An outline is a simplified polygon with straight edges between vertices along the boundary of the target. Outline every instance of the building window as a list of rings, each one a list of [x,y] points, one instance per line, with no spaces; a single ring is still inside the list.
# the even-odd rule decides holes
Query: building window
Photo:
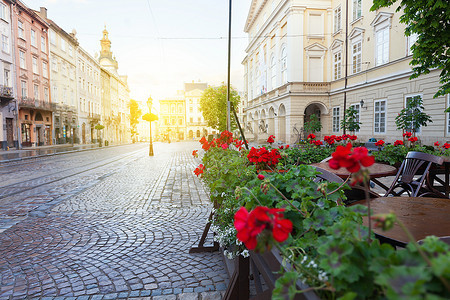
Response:
[[[18,23],[18,34],[19,38],[25,39],[24,30],[24,26],[23,22],[19,20]]]
[[[271,64],[270,62],[271,68],[270,66],[271,74],[271,89],[275,89],[276,87],[276,60],[274,55],[272,55],[271,60]]]
[[[182,125],[183,121],[180,117],[178,124],[179,122],[179,125]]]
[[[362,14],[362,9],[361,11],[362,4],[362,0],[353,0],[353,20],[356,20],[360,18]]]
[[[33,30],[31,30],[31,45],[35,46],[36,47],[37,47],[36,40],[36,32]]]
[[[51,60],[51,65],[52,71],[56,72],[58,71],[57,68],[57,61],[56,57],[53,57]]]
[[[72,57],[73,55],[73,47],[70,43],[68,46],[69,56]]]
[[[341,8],[339,5],[334,11],[334,33],[335,33],[341,30]]]
[[[58,102],[58,88],[55,86],[53,86],[52,99],[53,102]]]
[[[25,81],[21,81],[21,91],[22,97],[27,97],[27,82]]]
[[[61,38],[61,47],[62,51],[66,52],[66,41],[65,40]]]
[[[407,55],[412,55],[413,53],[411,48],[416,42],[418,38],[418,34],[416,33],[412,33],[411,35],[407,37]]]
[[[46,51],[46,41],[45,37],[41,36],[41,51],[45,53]]]
[[[37,57],[32,57],[32,63],[33,73],[38,74],[39,74],[38,68],[38,64]]]
[[[6,87],[10,87],[10,70],[5,69],[4,72],[4,84]]]
[[[190,117],[190,123],[193,123],[193,117]]]
[[[193,107],[190,107],[189,110],[190,113],[193,113]]]
[[[44,98],[46,102],[49,102],[49,91],[47,87],[45,87],[44,90]]]
[[[44,62],[42,62],[43,76],[44,78],[48,78],[48,66],[47,62],[42,61]]]
[[[6,13],[7,15],[6,5],[2,3],[0,3],[0,18],[5,19],[3,20],[7,20],[7,18]]]
[[[2,35],[2,51],[6,53],[9,53],[9,37],[5,35]]]
[[[362,54],[362,43],[360,40],[352,45],[352,72],[353,74],[361,72]]]
[[[375,32],[376,40],[376,45],[375,62],[376,66],[378,66],[389,62],[389,27],[387,26]]]
[[[354,121],[360,125],[360,104],[354,104],[350,106],[353,107],[356,111],[357,112],[355,117]],[[355,132],[359,132],[359,130],[355,130]]]
[[[341,67],[342,61],[341,63],[342,58],[341,56],[341,52],[338,52],[334,54],[333,64],[334,68],[333,66],[334,74],[333,72],[334,78],[334,80],[340,79],[341,77]]]
[[[51,30],[50,33],[50,42],[51,44],[56,45],[56,36],[55,32]]]
[[[447,114],[447,134],[450,134],[450,112],[448,113]],[[447,104],[447,108],[450,108],[450,95],[447,95],[447,100],[448,98]]]
[[[287,54],[286,47],[283,47],[281,53],[281,72],[282,82],[283,84],[287,83]]]
[[[374,102],[374,132],[377,134],[384,134],[386,131],[386,100],[378,100]]]
[[[333,110],[333,114],[332,131],[335,132],[339,132],[340,124],[340,107],[334,107]]]
[[[26,69],[24,68],[26,68],[25,57],[25,52],[21,51],[19,51],[19,62],[20,68]]]
[[[198,123],[201,123],[202,122],[201,117],[198,117]]]
[[[36,84],[34,84],[34,99],[37,99],[35,100],[39,99],[39,86]]]
[[[175,125],[176,123],[176,119],[174,117],[172,120],[172,125]]]

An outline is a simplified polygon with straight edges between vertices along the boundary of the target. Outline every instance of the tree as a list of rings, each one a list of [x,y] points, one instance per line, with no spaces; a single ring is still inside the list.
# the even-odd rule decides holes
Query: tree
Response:
[[[442,85],[434,96],[434,98],[450,93],[450,1],[446,0],[401,0],[396,12],[403,10],[403,14],[400,18],[400,22],[406,24],[405,35],[410,36],[417,33],[418,38],[415,44],[411,48],[413,55],[411,63],[413,72],[410,79],[416,78],[422,74],[428,74],[431,70],[436,68],[441,70],[440,75],[440,83]],[[388,7],[399,1],[399,0],[374,0],[371,9],[373,11],[383,7]]]
[[[101,123],[99,123],[95,125],[94,129],[98,130],[97,131],[98,140],[100,148],[102,146],[102,142],[100,136],[100,130],[102,130],[106,127],[105,126],[100,124]]]
[[[341,129],[346,130],[353,133],[358,130],[360,129],[360,124],[362,124],[361,122],[357,121],[358,119],[358,111],[352,106],[351,106],[346,109],[344,116],[345,116],[343,120],[341,122]]]
[[[310,115],[309,121],[305,122],[304,127],[305,132],[309,134],[310,133],[312,133],[319,132],[322,128],[321,122],[316,114],[311,114],[313,115]]]
[[[397,129],[405,131],[412,131],[414,137],[417,130],[422,126],[427,126],[427,122],[432,122],[431,117],[424,112],[423,101],[421,96],[416,96],[407,100],[406,107],[403,109],[401,111],[395,119]]]
[[[218,87],[210,87],[205,90],[200,100],[200,110],[208,126],[219,131],[223,131],[227,129],[227,86],[224,84]],[[236,90],[230,87],[230,102],[237,108],[240,98]],[[237,124],[232,114],[231,117],[231,131],[237,128]]]
[[[131,135],[133,143],[136,142],[137,130],[137,124],[139,124],[139,118],[140,118],[142,114],[142,110],[140,109],[138,104],[136,100],[131,99],[129,102],[128,106],[130,110],[130,117]]]

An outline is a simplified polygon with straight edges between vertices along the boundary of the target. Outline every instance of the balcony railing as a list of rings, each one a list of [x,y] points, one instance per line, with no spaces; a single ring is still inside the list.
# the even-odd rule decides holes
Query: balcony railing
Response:
[[[13,89],[12,87],[8,87],[1,85],[0,86],[0,96],[6,98],[13,98]]]
[[[52,111],[55,109],[52,103],[37,99],[26,97],[20,97],[19,100],[19,108],[30,108],[43,110]]]

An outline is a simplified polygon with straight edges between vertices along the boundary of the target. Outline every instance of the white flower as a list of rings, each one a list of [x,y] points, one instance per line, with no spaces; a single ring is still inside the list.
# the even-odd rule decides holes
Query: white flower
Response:
[[[236,239],[236,245],[240,246],[241,244],[242,246],[242,242],[238,239]]]
[[[249,257],[249,252],[246,248],[245,250],[243,250],[241,254],[244,258]]]

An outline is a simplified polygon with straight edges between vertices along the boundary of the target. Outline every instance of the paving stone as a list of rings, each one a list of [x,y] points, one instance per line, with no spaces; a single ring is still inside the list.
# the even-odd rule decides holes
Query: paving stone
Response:
[[[160,295],[162,296],[157,296],[153,297],[153,300],[177,300],[177,296],[175,295]]]
[[[222,298],[222,296],[220,292],[202,292],[201,295],[201,299],[204,300],[221,300]]]
[[[199,300],[199,294],[197,293],[183,293],[178,295],[178,300]]]

